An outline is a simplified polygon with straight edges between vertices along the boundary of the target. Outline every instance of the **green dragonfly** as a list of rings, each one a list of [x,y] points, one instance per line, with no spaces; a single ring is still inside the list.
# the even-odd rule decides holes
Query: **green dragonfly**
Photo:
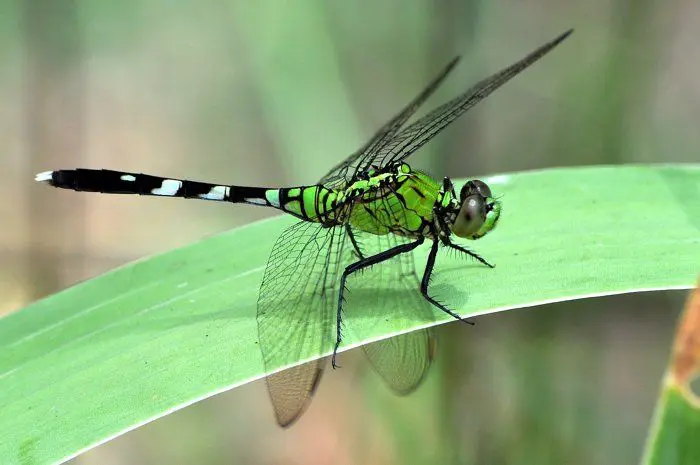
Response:
[[[259,341],[266,371],[268,388],[279,425],[288,426],[300,416],[309,403],[324,370],[326,357],[292,367],[300,360],[328,354],[336,368],[336,355],[343,339],[343,321],[348,279],[373,266],[372,284],[385,283],[388,291],[373,290],[371,296],[381,307],[411,318],[430,318],[430,305],[464,322],[457,313],[431,295],[429,286],[439,246],[447,247],[492,267],[483,257],[452,240],[454,236],[472,241],[481,238],[496,226],[502,207],[486,183],[475,179],[465,183],[458,192],[447,176],[441,183],[425,173],[411,168],[405,160],[462,114],[553,49],[571,34],[571,29],[510,66],[480,82],[408,126],[403,126],[453,69],[460,57],[453,59],[416,98],[384,126],[363,146],[313,185],[281,188],[248,187],[207,183],[110,170],[86,169],[61,170],[39,173],[35,180],[60,188],[93,192],[178,197],[248,204],[276,208],[301,220],[286,229],[275,243],[265,269],[257,306]],[[372,366],[397,394],[408,394],[421,383],[434,356],[435,336],[425,329],[363,346]],[[431,246],[421,278],[416,272],[411,252],[427,240]]]

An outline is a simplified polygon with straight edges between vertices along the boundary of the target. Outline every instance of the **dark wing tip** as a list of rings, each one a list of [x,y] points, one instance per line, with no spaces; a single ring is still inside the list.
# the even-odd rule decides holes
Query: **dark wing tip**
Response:
[[[527,67],[548,53],[557,46],[569,37],[574,31],[573,28],[566,31],[558,36],[554,39],[547,43],[541,46],[537,49],[531,53],[525,58],[519,62],[512,66],[522,69],[521,70]]]
[[[461,56],[460,55],[456,55],[447,65],[446,68],[447,70],[451,70],[453,68],[457,65],[461,58]]]
[[[553,45],[557,45],[563,41],[567,38],[574,32],[574,28],[570,28],[555,39],[552,42]]]

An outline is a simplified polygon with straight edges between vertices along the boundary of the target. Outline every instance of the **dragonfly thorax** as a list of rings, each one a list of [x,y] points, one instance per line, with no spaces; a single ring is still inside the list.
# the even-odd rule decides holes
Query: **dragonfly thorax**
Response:
[[[339,195],[344,199],[339,205],[345,210],[336,216],[342,222],[347,222],[359,230],[377,235],[395,234],[407,237],[432,237],[433,232],[434,212],[440,188],[439,184],[427,174],[411,169],[407,163],[398,163],[379,171],[370,171],[368,178],[356,180]]]

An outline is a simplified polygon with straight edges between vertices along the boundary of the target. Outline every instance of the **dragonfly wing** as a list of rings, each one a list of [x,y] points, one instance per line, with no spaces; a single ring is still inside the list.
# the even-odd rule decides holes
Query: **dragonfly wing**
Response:
[[[316,223],[300,222],[287,228],[274,245],[266,267],[258,301],[257,317],[259,341],[266,372],[271,372],[329,351],[333,348],[335,329],[335,306],[337,299],[337,284],[346,232],[343,227],[325,228]],[[308,404],[322,374],[323,360],[317,360],[268,377],[268,389],[279,425],[287,426],[300,416]]]
[[[428,86],[396,115],[379,129],[375,134],[362,148],[334,167],[322,178],[319,183],[331,187],[335,187],[353,180],[359,173],[369,169],[375,154],[394,137],[405,123],[439,86],[459,61],[459,57],[455,57],[431,82]]]
[[[481,81],[457,97],[436,108],[398,133],[392,140],[382,146],[367,163],[381,168],[405,159],[421,147],[464,113],[511,79],[540,59],[568,37],[574,30],[569,30],[551,41],[543,45],[519,61],[491,76]]]
[[[386,262],[381,263],[362,275],[357,286],[353,283],[353,290],[365,285],[377,289],[377,283],[381,283],[377,292],[373,295],[378,307],[386,309],[387,313],[374,318],[382,317],[400,326],[408,326],[432,321],[433,314],[429,305],[419,294],[419,280],[415,270],[413,254],[403,254]],[[425,377],[435,354],[436,340],[431,329],[423,329],[385,339],[362,347],[373,368],[393,391],[400,395],[408,394],[417,388]],[[401,236],[391,234],[384,236],[363,235],[360,239],[365,253],[370,254],[396,246],[409,240]]]
[[[427,373],[435,354],[436,344],[436,339],[432,331],[426,329],[404,334],[363,346],[364,351],[373,368],[384,380],[387,385],[398,395],[406,395],[412,392],[421,384]]]
[[[291,425],[301,414],[309,404],[319,383],[325,367],[326,357],[311,362],[284,370],[267,376],[266,381],[278,424],[284,427]]]
[[[392,322],[392,327],[405,328],[432,321],[434,317],[430,304],[419,294],[420,285],[412,253],[405,253],[381,263],[365,271],[351,282],[353,293],[360,289],[369,289],[373,291],[370,297],[376,301],[376,306],[387,311],[382,315],[367,315],[371,319],[383,318]],[[435,337],[430,329],[415,331],[363,346],[365,352],[373,367],[392,390],[399,394],[406,394],[417,388],[425,377],[435,353]],[[396,234],[374,235],[353,230],[357,243],[361,245],[363,256],[369,256],[414,240]],[[379,222],[388,220],[388,224],[396,224],[399,216],[407,214],[404,206],[393,197],[383,196],[376,213],[367,217]],[[348,308],[353,312],[352,299]],[[355,309],[359,314],[362,309]],[[377,190],[377,201],[380,194]]]

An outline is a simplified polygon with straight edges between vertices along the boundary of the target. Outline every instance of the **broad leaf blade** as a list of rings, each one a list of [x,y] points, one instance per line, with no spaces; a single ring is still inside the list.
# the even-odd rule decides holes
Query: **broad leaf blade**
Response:
[[[253,224],[113,271],[38,302],[0,321],[0,463],[42,463],[60,460],[195,401],[263,376],[255,319],[257,291],[272,243],[292,219],[279,218]],[[479,314],[569,299],[653,289],[686,288],[693,285],[700,258],[700,165],[569,168],[505,175],[488,178],[496,195],[503,195],[504,213],[498,228],[488,236],[469,245],[498,266],[492,270],[441,252],[433,292],[464,315]],[[346,321],[367,338],[375,339],[404,331],[389,316],[393,310],[373,307],[372,291],[355,290],[353,300],[357,301]],[[415,253],[418,270],[425,259],[425,248]],[[428,326],[449,320],[438,311]],[[348,337],[347,346],[359,344]]]

